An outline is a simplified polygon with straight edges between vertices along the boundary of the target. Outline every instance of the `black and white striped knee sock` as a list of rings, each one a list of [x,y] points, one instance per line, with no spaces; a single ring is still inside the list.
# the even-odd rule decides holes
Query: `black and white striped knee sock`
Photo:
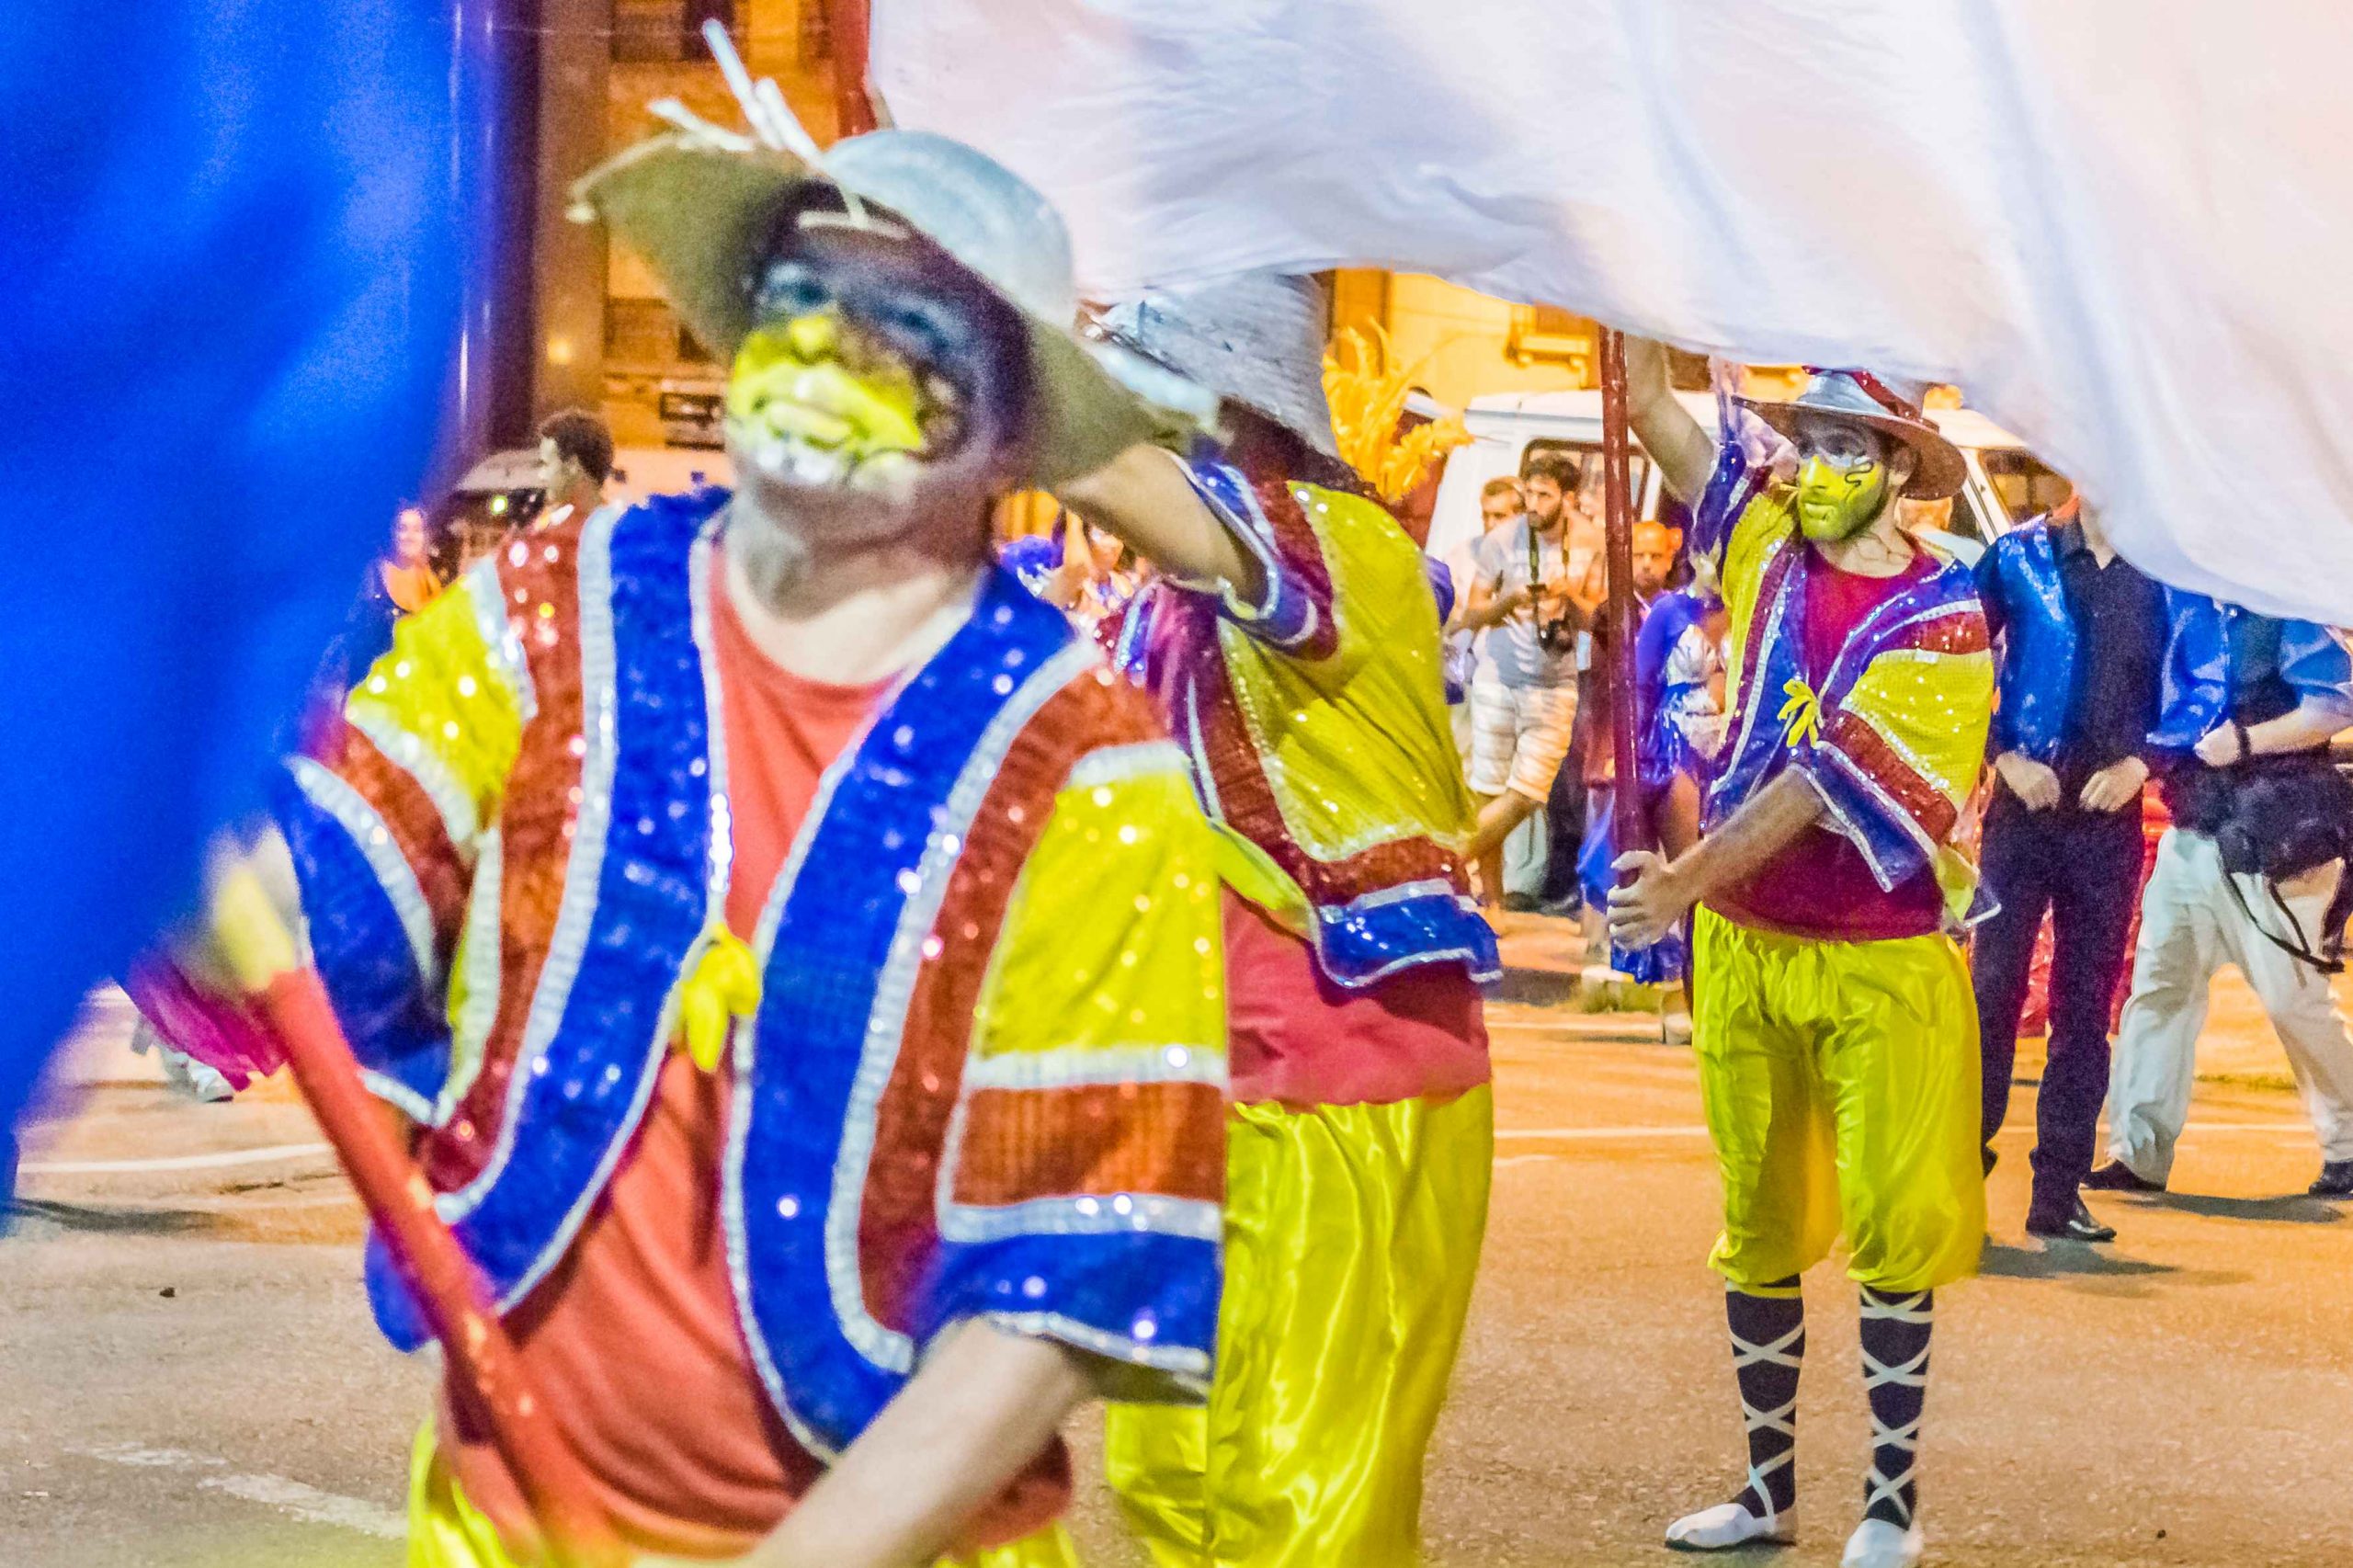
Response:
[[[1749,1466],[1747,1484],[1736,1501],[1756,1518],[1769,1518],[1787,1513],[1794,1503],[1797,1394],[1804,1346],[1803,1304],[1795,1277],[1767,1288],[1790,1290],[1788,1295],[1756,1295],[1728,1288],[1726,1298],[1728,1322],[1746,1436]]]
[[[1913,1522],[1916,1501],[1915,1465],[1927,1377],[1933,1309],[1932,1291],[1891,1296],[1866,1287],[1860,1292],[1860,1344],[1873,1439],[1872,1466],[1867,1481],[1865,1516],[1907,1528]]]

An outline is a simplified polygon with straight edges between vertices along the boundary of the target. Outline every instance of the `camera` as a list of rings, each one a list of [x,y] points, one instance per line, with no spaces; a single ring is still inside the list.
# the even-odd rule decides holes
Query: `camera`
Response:
[[[1546,652],[1557,654],[1566,653],[1574,646],[1579,630],[1573,613],[1564,613],[1559,617],[1537,621],[1536,634],[1539,643]]]

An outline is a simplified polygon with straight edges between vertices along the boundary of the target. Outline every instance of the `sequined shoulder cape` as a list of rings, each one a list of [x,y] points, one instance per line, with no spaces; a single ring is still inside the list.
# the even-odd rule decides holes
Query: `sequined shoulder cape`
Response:
[[[1214,842],[1149,708],[1054,611],[994,572],[963,628],[890,695],[873,723],[825,775],[753,943],[759,997],[733,1028],[724,1212],[745,1332],[770,1398],[798,1440],[822,1457],[847,1444],[904,1381],[925,1344],[949,1324],[977,1315],[1078,1346],[1130,1368],[1139,1398],[1190,1398],[1205,1385],[1218,1299],[1223,1048]],[[440,1210],[506,1306],[551,1269],[624,1157],[703,957],[722,937],[730,856],[724,738],[710,642],[712,543],[726,497],[704,491],[521,540],[401,627],[332,736],[290,766],[278,814],[300,872],[314,958],[371,1085],[421,1125],[420,1161]],[[401,1346],[421,1344],[425,1324],[380,1244],[368,1275],[380,1324]]]
[[[1707,826],[1722,823],[1769,779],[1790,767],[1802,770],[1826,804],[1824,825],[1857,846],[1881,888],[1892,889],[1926,867],[1937,874],[1949,918],[1959,924],[1975,912],[1976,869],[1954,841],[1961,812],[1983,765],[1995,686],[1987,628],[1971,573],[1949,558],[1887,600],[1850,631],[1819,687],[1807,679],[1801,656],[1806,580],[1814,554],[1798,530],[1789,490],[1761,483],[1735,448],[1727,448],[1694,519],[1694,548],[1717,556],[1729,619],[1728,742],[1704,811]]]
[[[1189,761],[1202,804],[1222,834],[1228,881],[1313,946],[1323,971],[1341,987],[1360,988],[1418,965],[1458,965],[1483,981],[1501,973],[1495,938],[1469,897],[1461,852],[1472,813],[1447,715],[1435,590],[1418,549],[1378,504],[1354,494],[1274,475],[1252,476],[1215,458],[1198,454],[1188,469],[1199,495],[1263,565],[1267,587],[1257,603],[1165,580],[1133,607],[1123,639]]]

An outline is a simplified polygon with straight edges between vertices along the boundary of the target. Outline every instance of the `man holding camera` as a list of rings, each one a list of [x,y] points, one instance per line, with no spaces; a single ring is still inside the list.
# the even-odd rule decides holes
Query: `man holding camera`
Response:
[[[1529,511],[1509,526],[1494,528],[1481,540],[1461,627],[1495,632],[1482,640],[1470,693],[1473,742],[1469,784],[1479,803],[1479,819],[1467,853],[1480,867],[1483,898],[1491,906],[1501,901],[1503,844],[1514,829],[1545,803],[1573,739],[1577,706],[1576,642],[1587,614],[1573,590],[1583,579],[1592,552],[1571,546],[1567,500],[1578,489],[1579,469],[1565,457],[1547,452],[1530,459],[1522,480]]]
[[[2317,1197],[2353,1197],[2353,1043],[2325,978],[2348,912],[2343,868],[2353,803],[2325,754],[2330,738],[2353,723],[2353,663],[2334,632],[2308,622],[2279,620],[2194,594],[2166,590],[2169,631],[2160,717],[2150,746],[2176,759],[2165,770],[2164,795],[2176,823],[2162,837],[2145,892],[2131,993],[2120,1021],[2108,1102],[2110,1160],[2083,1184],[2097,1191],[2164,1191],[2189,1105],[2196,1051],[2213,972],[2225,962],[2237,965],[2262,1003],[2285,1051],[2320,1140],[2325,1166],[2309,1191]]]

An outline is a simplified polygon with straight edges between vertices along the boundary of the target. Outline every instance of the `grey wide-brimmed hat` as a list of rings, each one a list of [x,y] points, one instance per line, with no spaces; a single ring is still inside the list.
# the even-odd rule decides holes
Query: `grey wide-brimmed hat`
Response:
[[[813,185],[834,187],[877,207],[934,244],[1018,312],[1025,324],[1036,400],[1023,480],[1041,487],[1092,471],[1140,441],[1180,442],[1188,427],[1214,419],[1215,399],[1113,345],[1085,342],[1075,334],[1076,300],[1069,237],[1060,215],[1040,193],[989,156],[954,139],[919,131],[885,130],[839,141],[824,151],[821,166],[771,148],[736,145],[692,133],[663,134],[631,148],[583,176],[572,188],[575,217],[598,219],[653,268],[675,311],[709,351],[728,361],[758,324],[756,301],[779,216]]]
[[[1330,324],[1330,301],[1316,278],[1260,270],[1153,292],[1113,303],[1098,315],[1097,329],[1185,378],[1273,419],[1328,456],[1338,457],[1323,378]]]
[[[1921,408],[1919,395],[1926,388],[1893,385],[1867,372],[1840,369],[1816,370],[1803,390],[1791,401],[1770,401],[1744,397],[1737,399],[1786,437],[1792,434],[1797,415],[1810,412],[1865,425],[1904,443],[1915,453],[1915,470],[1902,494],[1912,499],[1933,500],[1955,494],[1963,484],[1967,468],[1960,451],[1943,437]]]

